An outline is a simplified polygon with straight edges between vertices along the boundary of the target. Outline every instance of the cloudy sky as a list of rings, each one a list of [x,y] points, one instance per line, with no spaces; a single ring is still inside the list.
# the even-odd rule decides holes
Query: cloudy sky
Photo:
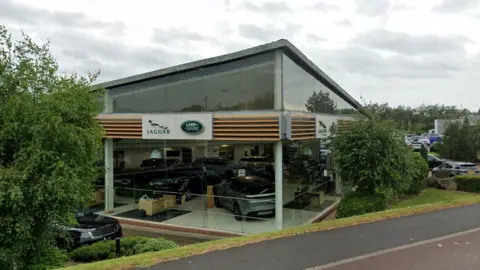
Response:
[[[0,23],[6,25],[16,38],[22,30],[39,41],[51,40],[52,49],[63,71],[76,71],[82,74],[89,70],[102,69],[102,74],[98,81],[105,81],[230,52],[285,38],[293,43],[353,96],[358,99],[363,96],[366,101],[387,102],[393,105],[445,104],[461,106],[477,110],[480,106],[480,32],[480,0],[268,0],[144,0],[140,1],[124,0],[0,0]]]

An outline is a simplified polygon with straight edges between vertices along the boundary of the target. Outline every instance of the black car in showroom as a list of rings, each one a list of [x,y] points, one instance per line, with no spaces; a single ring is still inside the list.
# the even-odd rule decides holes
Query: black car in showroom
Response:
[[[163,194],[173,194],[177,195],[177,200],[180,202],[182,195],[186,194],[186,200],[190,200],[195,194],[205,194],[208,185],[214,185],[222,181],[223,178],[214,172],[206,170],[202,167],[197,167],[186,164],[182,167],[155,169],[131,171],[126,173],[115,174],[114,177],[115,190],[117,195],[139,198],[145,195],[152,197],[157,197]]]
[[[91,244],[100,241],[114,239],[122,237],[122,229],[118,221],[114,218],[95,214],[88,210],[84,211],[78,211],[75,215],[76,222],[77,224],[70,227],[61,228],[72,238],[73,242],[67,243],[64,238],[58,239],[59,245],[65,247],[74,247]]]
[[[177,195],[177,201],[180,202],[184,193],[187,201],[188,201],[194,196],[198,194],[205,194],[208,185],[214,185],[219,183],[224,179],[212,171],[206,171],[201,167],[184,167],[166,171],[163,173],[156,174],[157,177],[152,178],[149,183],[149,189],[153,191],[153,196],[164,194]]]

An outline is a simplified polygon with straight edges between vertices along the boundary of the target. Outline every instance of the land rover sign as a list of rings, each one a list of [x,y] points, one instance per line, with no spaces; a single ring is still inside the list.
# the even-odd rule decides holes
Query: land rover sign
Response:
[[[204,128],[203,124],[199,121],[195,120],[186,120],[188,121],[184,121],[180,126],[182,131],[188,134],[194,135],[199,134],[203,132]]]

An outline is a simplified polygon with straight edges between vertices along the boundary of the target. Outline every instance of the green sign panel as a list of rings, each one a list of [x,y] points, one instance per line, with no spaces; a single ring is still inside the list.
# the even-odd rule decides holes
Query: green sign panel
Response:
[[[202,133],[204,129],[204,127],[202,123],[196,120],[187,120],[182,123],[180,127],[181,127],[182,131],[189,134],[194,135]]]

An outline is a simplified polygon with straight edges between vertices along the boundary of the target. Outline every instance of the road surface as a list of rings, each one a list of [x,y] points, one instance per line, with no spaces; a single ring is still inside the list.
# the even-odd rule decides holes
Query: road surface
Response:
[[[161,263],[146,269],[155,270],[174,270],[209,270],[213,269],[244,270],[268,269],[283,270],[307,269],[330,264],[343,261],[344,264],[330,265],[331,270],[356,269],[416,269],[411,267],[406,268],[394,268],[398,265],[389,264],[387,268],[371,266],[377,264],[391,262],[400,263],[398,267],[411,255],[409,251],[424,252],[433,256],[442,250],[435,249],[429,244],[421,245],[360,260],[345,263],[345,261],[360,256],[420,242],[435,238],[475,229],[480,227],[480,204],[403,217],[325,231],[282,238],[225,250],[211,252],[178,260]],[[468,234],[462,237],[476,237],[470,241],[460,237],[457,242],[466,244],[458,247],[442,242],[445,247],[444,252],[452,254],[450,259],[454,260],[467,257],[474,260],[468,256],[479,247],[470,243],[477,243],[479,235]],[[423,260],[417,253],[418,257],[412,257],[412,264],[419,263]],[[390,258],[398,253],[398,261]],[[430,259],[425,259],[423,263],[434,262]],[[447,259],[444,253],[438,253],[445,257],[438,260]],[[367,268],[357,268],[356,264]],[[479,267],[465,269],[480,269]],[[455,266],[458,270],[463,269]]]

